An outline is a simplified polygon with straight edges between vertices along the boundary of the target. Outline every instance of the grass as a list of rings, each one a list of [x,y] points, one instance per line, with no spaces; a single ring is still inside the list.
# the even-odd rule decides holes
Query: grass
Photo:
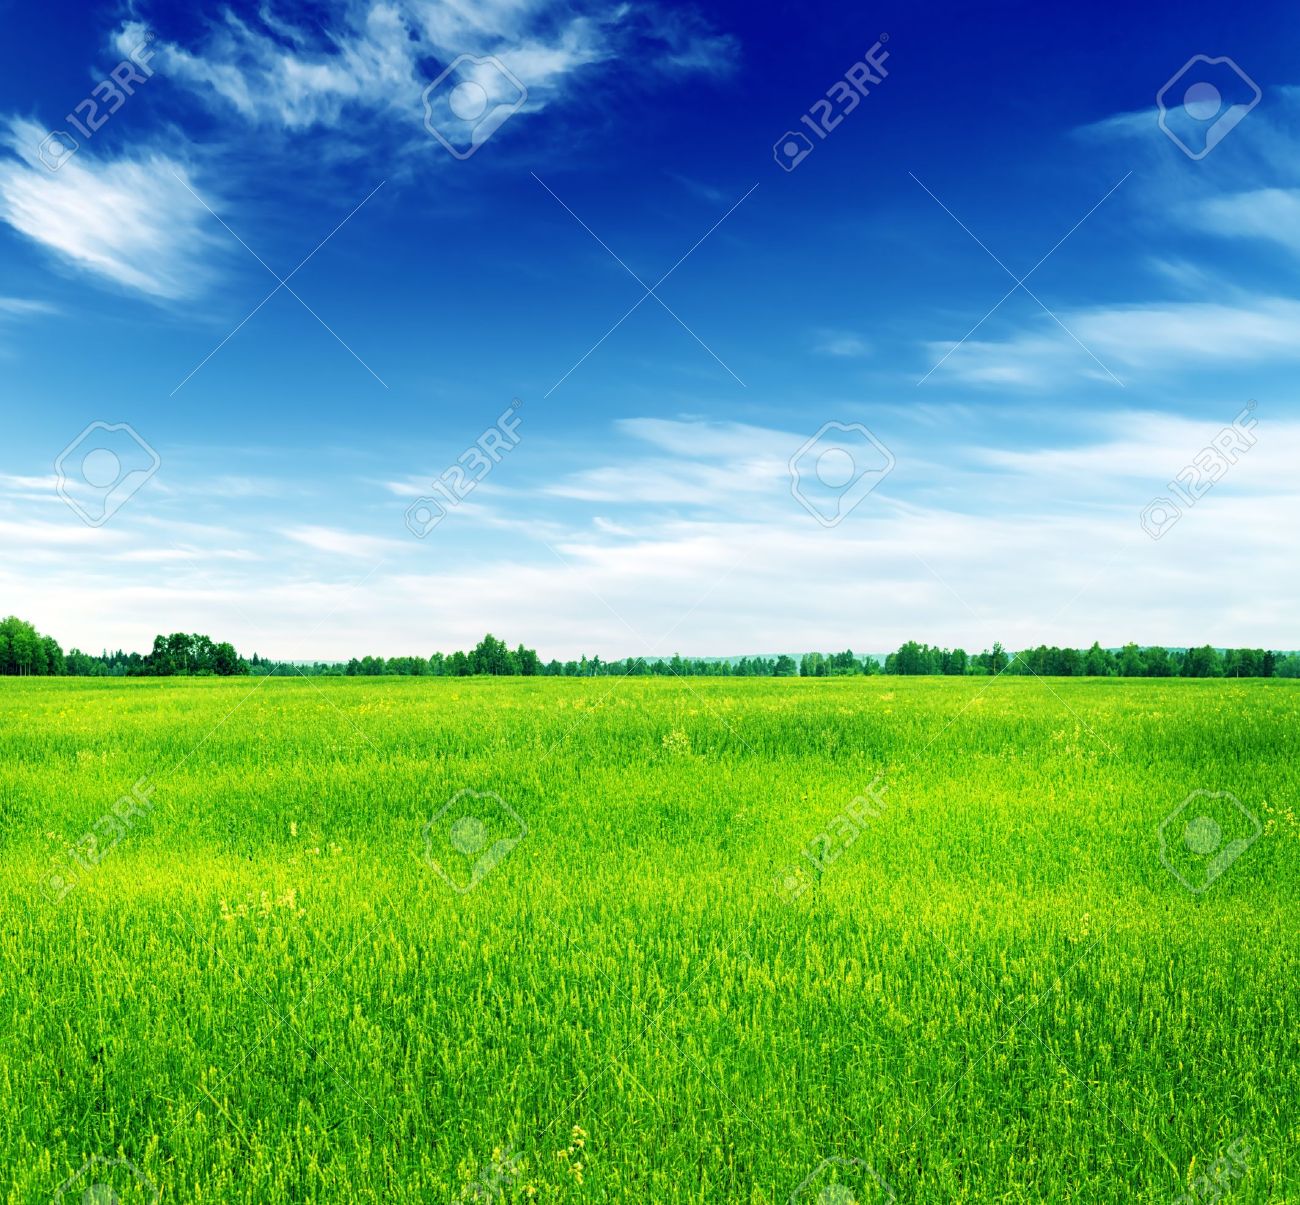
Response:
[[[0,683],[0,1156],[11,1202],[100,1199],[85,1191],[104,1183],[126,1201],[222,1202],[675,1201],[1167,1201],[1300,1202],[1300,839],[1294,813],[1300,773],[1300,688],[1287,682],[859,678],[826,680],[7,680]],[[1233,793],[1260,822],[1260,836],[1226,867],[1180,840],[1193,812],[1254,829],[1229,800],[1195,800],[1170,831],[1167,861],[1204,892],[1189,891],[1161,861],[1157,825],[1196,790]],[[97,831],[99,853],[72,861],[66,850]]]

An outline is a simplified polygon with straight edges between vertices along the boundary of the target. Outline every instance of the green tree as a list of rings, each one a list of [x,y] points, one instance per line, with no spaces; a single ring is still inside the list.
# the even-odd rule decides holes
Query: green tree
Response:
[[[1223,677],[1223,663],[1219,652],[1212,646],[1207,644],[1198,648],[1190,648],[1185,652],[1182,668],[1182,677]]]
[[[1151,677],[1170,677],[1176,675],[1176,668],[1168,650],[1160,646],[1153,646],[1145,650],[1142,659],[1145,665],[1145,675]]]
[[[1115,675],[1117,666],[1114,654],[1102,648],[1096,640],[1084,656],[1083,672],[1088,676],[1098,677]]]
[[[231,676],[249,673],[249,666],[242,661],[232,644],[228,642],[222,642],[214,647],[212,655],[212,671],[218,675],[225,676]]]
[[[1146,670],[1146,664],[1139,646],[1134,643],[1127,643],[1121,650],[1118,658],[1119,670],[1120,675],[1124,677],[1136,677],[1145,676]]]

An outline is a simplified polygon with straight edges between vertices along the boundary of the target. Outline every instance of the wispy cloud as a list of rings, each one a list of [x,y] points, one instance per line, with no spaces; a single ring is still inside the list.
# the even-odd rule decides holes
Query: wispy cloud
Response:
[[[702,73],[715,76],[729,76],[739,68],[740,44],[733,35],[715,32],[698,13],[686,7],[660,8],[648,5],[640,10],[649,35],[661,43],[664,49],[656,56],[656,63],[663,68],[683,73]]]
[[[350,103],[386,107],[418,95],[414,73],[415,55],[409,14],[391,5],[379,4],[347,14],[343,27],[323,34],[318,28],[293,26],[265,12],[256,26],[227,9],[194,50],[171,40],[157,43],[154,63],[174,82],[189,88],[217,108],[228,108],[246,120],[296,130],[322,123],[336,123]],[[117,46],[124,54],[143,37],[144,26],[131,20],[117,34]]]
[[[59,312],[58,307],[43,301],[9,297],[0,297],[0,316],[22,317],[36,315],[53,315]]]
[[[291,540],[320,552],[347,558],[368,558],[372,560],[397,551],[409,553],[409,545],[397,540],[321,526],[310,525],[283,529],[281,534]]]
[[[248,122],[287,131],[338,125],[345,115],[353,121],[380,116],[402,129],[422,122],[421,93],[436,73],[431,63],[446,64],[461,55],[496,55],[528,90],[527,110],[537,111],[556,99],[576,71],[621,55],[625,28],[635,26],[652,49],[638,55],[638,70],[649,61],[665,73],[727,74],[735,67],[737,46],[732,36],[716,33],[698,13],[650,7],[584,12],[545,0],[391,0],[385,3],[327,5],[320,21],[298,23],[275,16],[265,7],[254,20],[227,9],[191,45],[164,39],[157,43],[155,64],[168,78],[192,91],[216,110],[234,114]],[[124,23],[115,40],[122,53],[139,43],[146,26],[134,19]]]
[[[929,344],[928,352],[935,360],[947,356],[941,371],[974,385],[1040,389],[1067,385],[1073,379],[1109,379],[1089,351],[1105,365],[1117,364],[1132,372],[1155,372],[1191,364],[1284,363],[1299,360],[1300,301],[1279,297],[1260,297],[1235,304],[1211,302],[1172,302],[1092,308],[1061,312],[1060,319],[1075,338],[1045,317],[1042,322],[1006,339]]]
[[[851,331],[828,329],[815,331],[813,349],[818,354],[839,358],[865,358],[871,354],[871,346],[863,337]]]
[[[1186,219],[1192,227],[1224,237],[1260,240],[1282,246],[1293,253],[1300,254],[1300,190],[1265,188],[1209,198],[1186,211]]]
[[[206,213],[182,182],[189,178],[185,165],[158,151],[111,159],[98,156],[93,148],[84,148],[54,173],[40,163],[36,150],[45,132],[33,123],[15,119],[0,140],[13,154],[0,162],[0,219],[68,264],[159,300],[185,298],[201,292],[212,277],[208,258],[213,245],[205,226]]]
[[[1140,529],[1139,511],[1222,425],[1158,412],[1118,411],[1076,419],[1071,433],[1007,448],[925,426],[917,441],[936,462],[913,474],[916,456],[901,437],[889,495],[879,488],[834,532],[820,528],[791,497],[785,459],[801,437],[777,428],[691,419],[631,418],[580,450],[589,468],[515,485],[504,512],[467,503],[423,542],[404,534],[401,502],[376,481],[342,479],[328,519],[295,521],[304,501],[286,496],[222,527],[172,523],[126,508],[112,531],[58,521],[17,496],[0,516],[0,535],[21,554],[0,567],[0,592],[67,642],[144,647],[155,630],[206,629],[246,648],[288,657],[385,655],[463,646],[489,629],[518,634],[548,655],[734,653],[835,646],[883,652],[911,636],[980,648],[996,639],[1019,647],[1040,642],[1209,640],[1224,644],[1286,642],[1291,618],[1281,601],[1300,586],[1291,534],[1300,518],[1293,468],[1300,424],[1261,415],[1258,444],[1175,531],[1155,546]],[[950,487],[940,503],[916,496],[938,476]],[[1264,576],[1277,587],[1265,599],[1239,582]],[[509,541],[486,543],[485,528],[511,527]],[[1216,572],[1205,575],[1205,548],[1216,549]],[[185,516],[189,503],[177,497],[163,509]],[[1033,564],[1033,574],[1007,573],[1007,563]],[[19,491],[44,483],[20,478],[7,483]],[[803,583],[792,606],[789,583]]]

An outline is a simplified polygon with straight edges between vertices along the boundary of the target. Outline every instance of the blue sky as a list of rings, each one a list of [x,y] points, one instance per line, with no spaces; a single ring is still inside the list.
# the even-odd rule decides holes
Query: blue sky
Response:
[[[1300,81],[1292,59],[1300,13],[1284,5],[1139,7],[1116,21],[1039,5],[557,5],[534,0],[366,2],[245,6],[11,4],[0,114],[0,358],[5,434],[0,450],[0,611],[21,613],[68,645],[145,647],[158,630],[200,630],[284,658],[422,652],[463,646],[488,629],[556,656],[891,648],[907,637],[967,646],[1141,641],[1296,647],[1299,416],[1291,384],[1300,354]],[[508,412],[515,435],[471,493],[419,538],[433,482]],[[1180,502],[1166,485],[1241,415],[1249,416],[1227,459]],[[813,149],[789,171],[777,160],[791,130]],[[477,103],[496,116],[476,144]]]

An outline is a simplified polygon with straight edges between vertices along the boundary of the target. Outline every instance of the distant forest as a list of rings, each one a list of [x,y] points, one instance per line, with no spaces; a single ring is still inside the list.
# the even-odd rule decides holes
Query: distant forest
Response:
[[[74,649],[65,654],[56,640],[40,634],[33,625],[11,616],[0,621],[0,675],[112,677],[219,676],[462,676],[495,675],[586,677],[656,676],[825,677],[869,674],[970,676],[1023,675],[1090,677],[1300,678],[1300,654],[1245,648],[1220,650],[1209,645],[1184,650],[1129,644],[1118,650],[1103,649],[1097,642],[1085,650],[1042,645],[1013,655],[996,642],[992,649],[976,654],[909,641],[882,660],[850,651],[726,659],[628,659],[609,661],[596,657],[543,662],[536,651],[520,645],[513,650],[489,633],[472,650],[388,658],[369,656],[344,662],[293,663],[240,655],[231,644],[196,634],[157,635],[150,653],[104,652],[96,656]]]

